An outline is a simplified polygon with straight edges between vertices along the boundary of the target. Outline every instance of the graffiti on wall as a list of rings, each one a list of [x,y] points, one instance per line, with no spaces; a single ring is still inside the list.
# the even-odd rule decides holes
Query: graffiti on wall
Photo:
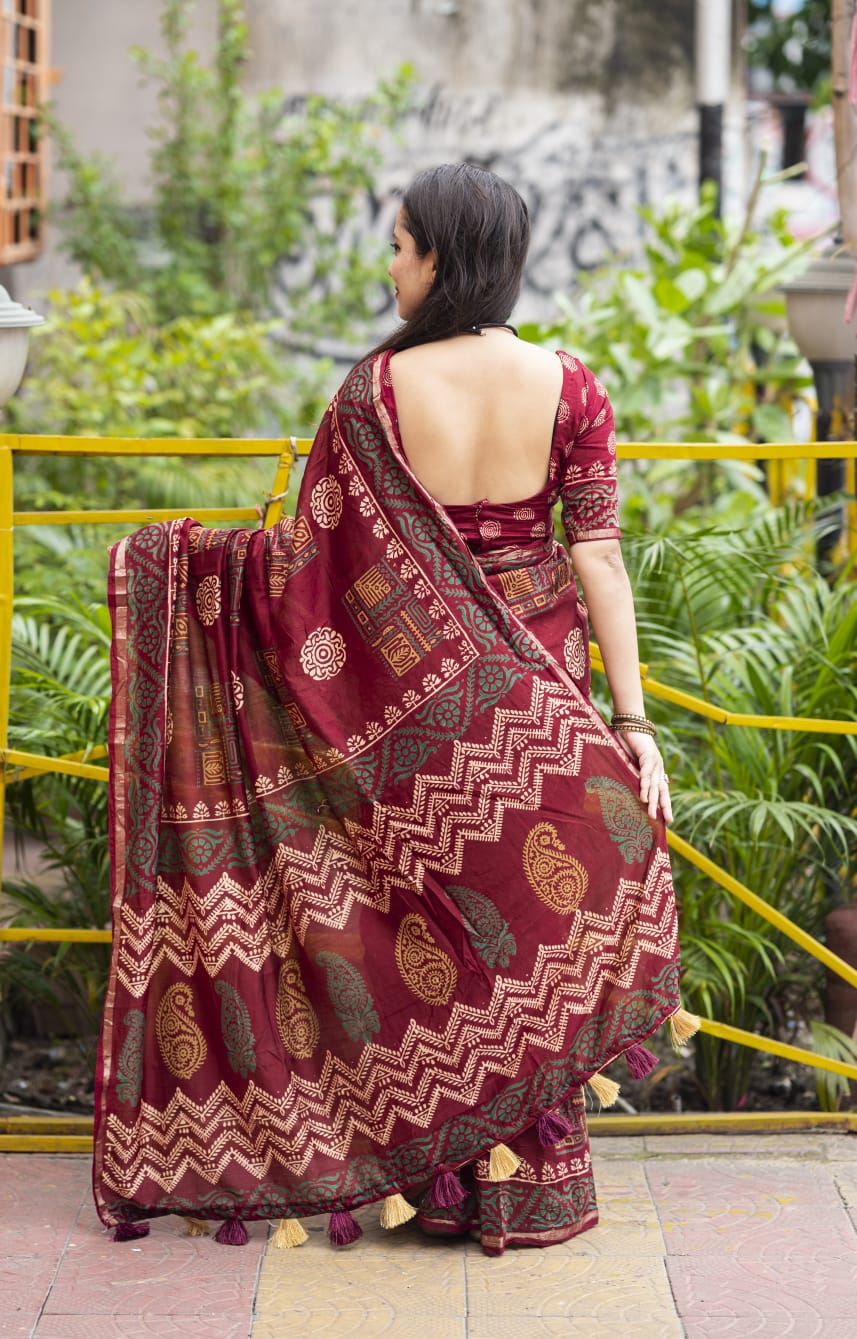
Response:
[[[378,192],[365,200],[342,243],[348,247],[388,244],[403,188],[418,169],[441,162],[468,159],[509,179],[526,199],[532,217],[532,242],[518,314],[524,320],[552,318],[556,295],[572,292],[580,273],[597,268],[617,256],[637,257],[643,234],[638,209],[671,197],[691,198],[695,187],[695,136],[690,132],[657,137],[600,135],[587,141],[577,134],[571,99],[565,116],[557,116],[557,99],[549,102],[552,115],[525,128],[512,133],[509,101],[493,97],[456,96],[436,85],[412,111],[404,143],[392,145],[378,176]],[[313,272],[311,255],[284,259],[279,276],[283,300]],[[380,285],[374,309],[377,331],[387,330],[396,318],[391,290]]]

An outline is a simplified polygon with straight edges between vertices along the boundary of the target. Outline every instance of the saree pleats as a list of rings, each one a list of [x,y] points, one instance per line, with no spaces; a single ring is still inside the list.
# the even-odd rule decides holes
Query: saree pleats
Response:
[[[469,1178],[486,1250],[508,1241],[541,1245],[592,1224],[595,1211],[580,1094],[583,1082],[660,1025],[679,1007],[676,919],[664,831],[638,804],[636,771],[589,701],[585,622],[565,555],[549,544],[527,579],[508,563],[483,572],[444,515],[413,477],[397,448],[374,359],[355,368],[325,417],[307,467],[296,517],[267,532],[205,530],[190,520],[148,527],[115,547],[111,566],[114,690],[111,736],[112,964],[98,1068],[94,1186],[99,1214],[114,1227],[169,1213],[228,1222],[343,1211],[430,1183],[440,1167]],[[563,1111],[572,1131],[569,1150],[538,1145],[538,1119]],[[516,1151],[521,1165],[507,1182],[485,1182],[484,1162],[501,1143]]]

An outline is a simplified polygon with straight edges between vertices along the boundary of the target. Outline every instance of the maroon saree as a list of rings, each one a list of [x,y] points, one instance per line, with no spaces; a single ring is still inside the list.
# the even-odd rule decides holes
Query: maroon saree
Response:
[[[589,701],[585,625],[566,557],[543,535],[543,560],[475,558],[445,513],[417,483],[401,452],[385,355],[355,368],[327,412],[310,455],[295,519],[268,531],[214,531],[189,521],[150,526],[117,545],[111,556],[114,690],[111,729],[111,830],[114,941],[97,1080],[94,1191],[101,1220],[132,1236],[141,1220],[170,1213],[236,1223],[348,1210],[402,1192],[422,1197],[420,1222],[442,1231],[482,1229],[484,1247],[496,1253],[508,1240],[547,1245],[595,1222],[581,1085],[654,1031],[679,1005],[675,909],[663,825],[650,823],[637,797],[637,772]],[[586,383],[567,358],[554,483],[580,536],[602,533],[599,505],[615,486],[587,455]],[[515,1173],[500,1180],[491,1151],[514,1152]]]

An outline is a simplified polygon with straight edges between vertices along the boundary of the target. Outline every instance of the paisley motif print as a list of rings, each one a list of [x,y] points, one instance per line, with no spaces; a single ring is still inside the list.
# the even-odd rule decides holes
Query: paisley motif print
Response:
[[[612,841],[618,845],[625,861],[630,864],[643,859],[653,844],[653,834],[638,797],[628,788],[612,778],[604,776],[594,776],[586,780],[586,793],[597,795],[601,805],[602,820],[610,835]]]
[[[523,865],[526,876],[537,896],[551,909],[562,916],[576,911],[588,888],[588,875],[586,869],[578,860],[568,853],[553,824],[543,821],[532,828],[525,841],[523,851]]]
[[[249,1011],[236,989],[223,979],[216,981],[214,985],[215,992],[221,997],[221,1030],[230,1065],[234,1071],[244,1078],[256,1068],[255,1039],[252,1031]]]
[[[424,919],[414,912],[402,918],[397,935],[395,948],[396,960],[401,976],[410,989],[418,998],[431,1005],[446,1004],[455,990],[457,982],[457,971],[450,957],[438,948]]]
[[[286,1052],[296,1059],[310,1058],[319,1041],[320,1031],[318,1018],[310,1002],[305,989],[298,964],[293,959],[286,959],[280,968],[276,1006],[276,1017],[279,1034]]]
[[[156,1037],[163,1061],[173,1075],[181,1079],[189,1079],[202,1065],[206,1059],[207,1047],[203,1034],[195,1020],[192,991],[186,983],[179,983],[167,988],[158,1007],[156,1018]]]
[[[380,1021],[374,1007],[374,1002],[359,971],[340,955],[326,951],[318,954],[317,960],[327,971],[327,989],[334,1009],[348,1038],[353,1041],[369,1042],[373,1034],[380,1032]]]
[[[461,913],[472,946],[489,968],[508,967],[510,958],[517,952],[517,944],[513,933],[493,903],[487,896],[462,885],[457,885],[446,888],[447,894],[453,899]]]
[[[116,1093],[120,1102],[128,1102],[134,1109],[139,1104],[141,1092],[144,1050],[145,1014],[139,1010],[129,1010],[125,1016],[124,1021],[128,1030],[124,1039],[118,1061],[116,1080]]]

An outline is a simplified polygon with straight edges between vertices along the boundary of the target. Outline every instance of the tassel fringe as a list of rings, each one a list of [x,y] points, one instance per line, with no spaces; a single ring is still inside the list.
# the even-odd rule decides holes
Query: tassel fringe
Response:
[[[233,1246],[244,1246],[248,1240],[248,1234],[244,1223],[239,1219],[232,1218],[223,1221],[215,1236],[214,1240],[219,1244]]]
[[[430,1201],[432,1207],[439,1208],[456,1207],[465,1197],[465,1189],[455,1172],[448,1167],[440,1166],[435,1173],[431,1188]]]
[[[386,1198],[383,1202],[380,1215],[380,1226],[384,1229],[393,1229],[413,1219],[417,1215],[417,1210],[407,1202],[401,1194],[397,1193]]]
[[[537,1136],[542,1147],[554,1147],[569,1136],[572,1132],[572,1128],[567,1119],[555,1111],[541,1113],[537,1123]]]
[[[698,1016],[690,1013],[683,1008],[679,1008],[669,1020],[672,1047],[677,1050],[697,1033],[700,1027],[700,1020]]]
[[[328,1226],[328,1235],[332,1244],[336,1246],[347,1246],[362,1237],[362,1229],[354,1216],[348,1211],[337,1211],[330,1214]]]
[[[298,1219],[294,1218],[279,1219],[272,1241],[273,1249],[289,1249],[301,1246],[309,1237]]]
[[[148,1236],[150,1231],[150,1226],[148,1222],[120,1222],[116,1227],[113,1236],[113,1242],[120,1242],[139,1239]]]
[[[489,1159],[489,1180],[493,1182],[506,1180],[516,1172],[521,1164],[521,1159],[507,1146],[501,1143],[491,1149]]]
[[[204,1237],[209,1235],[210,1229],[208,1221],[191,1217],[187,1217],[184,1221],[185,1225],[184,1230],[184,1235],[191,1237]]]
[[[657,1056],[640,1042],[631,1046],[624,1054],[631,1078],[636,1080],[643,1079],[657,1067],[660,1062]]]
[[[587,1082],[593,1093],[603,1108],[609,1107],[615,1104],[620,1092],[620,1084],[597,1072]]]

